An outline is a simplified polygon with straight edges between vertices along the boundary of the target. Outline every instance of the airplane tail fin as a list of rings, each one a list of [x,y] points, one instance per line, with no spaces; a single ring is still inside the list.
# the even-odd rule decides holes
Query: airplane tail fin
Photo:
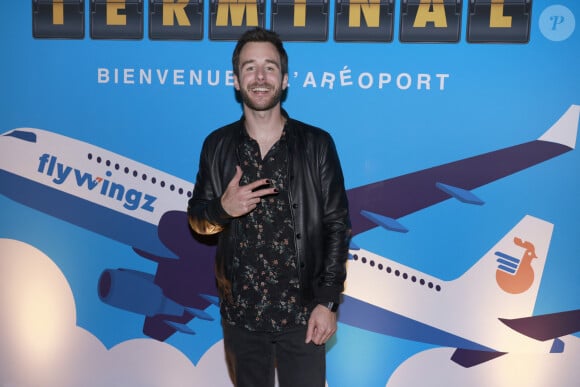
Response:
[[[553,228],[553,224],[531,216],[527,215],[471,268],[460,277],[452,282],[458,285],[462,282],[469,283],[468,287],[462,286],[463,289],[473,289],[477,294],[471,295],[473,301],[478,303],[478,313],[488,318],[492,315],[505,318],[526,316],[532,314],[539,288],[547,256]],[[462,297],[468,297],[463,293]]]
[[[552,125],[543,135],[538,138],[539,140],[557,143],[568,146],[569,148],[574,149],[576,143],[580,111],[580,105],[571,105],[567,111],[559,118],[557,122]]]

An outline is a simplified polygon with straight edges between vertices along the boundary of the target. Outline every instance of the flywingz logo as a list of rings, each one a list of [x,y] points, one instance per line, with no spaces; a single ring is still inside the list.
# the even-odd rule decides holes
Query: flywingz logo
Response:
[[[52,183],[61,186],[67,182],[75,187],[86,190],[123,203],[123,207],[128,210],[133,211],[140,209],[145,211],[152,212],[155,210],[154,204],[157,199],[156,197],[142,192],[135,189],[127,189],[124,185],[108,180],[112,175],[111,171],[106,172],[106,178],[98,176],[93,176],[91,173],[85,172],[59,162],[57,156],[52,155],[45,153],[39,157],[39,162],[37,172],[52,177]]]
[[[534,244],[528,241],[523,241],[521,238],[515,237],[514,242],[517,246],[522,247],[524,251],[521,259],[498,251],[494,253],[497,257],[498,268],[496,272],[496,280],[501,289],[510,294],[519,294],[528,290],[532,285],[534,281],[534,271],[531,264],[533,259],[537,258]]]

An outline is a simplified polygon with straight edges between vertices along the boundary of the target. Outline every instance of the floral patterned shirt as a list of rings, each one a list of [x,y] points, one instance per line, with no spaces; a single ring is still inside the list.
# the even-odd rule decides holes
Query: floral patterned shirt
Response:
[[[233,290],[234,304],[222,303],[224,318],[229,324],[239,326],[254,331],[280,331],[286,328],[307,324],[309,310],[299,304],[299,282],[293,238],[294,233],[288,193],[288,153],[284,131],[279,141],[275,143],[262,160],[258,144],[246,134],[239,150],[243,175],[240,184],[245,185],[262,178],[268,178],[279,191],[277,194],[263,197],[257,208],[240,219],[240,237],[233,261],[236,279]]]

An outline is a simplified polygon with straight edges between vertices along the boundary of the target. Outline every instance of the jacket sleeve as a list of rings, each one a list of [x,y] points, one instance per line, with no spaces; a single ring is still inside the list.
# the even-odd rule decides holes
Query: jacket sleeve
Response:
[[[189,200],[187,209],[189,224],[193,231],[199,234],[206,235],[216,234],[222,231],[225,226],[230,222],[231,218],[223,208],[221,204],[221,184],[215,172],[215,149],[208,138],[204,142],[201,152],[198,171],[192,197]]]
[[[319,281],[319,286],[314,297],[321,302],[326,302],[330,301],[338,303],[340,294],[343,290],[346,277],[346,264],[351,234],[351,228],[347,198],[342,170],[334,142],[329,134],[319,155],[319,168],[321,180],[323,220],[322,218],[324,245],[324,265],[323,274]]]

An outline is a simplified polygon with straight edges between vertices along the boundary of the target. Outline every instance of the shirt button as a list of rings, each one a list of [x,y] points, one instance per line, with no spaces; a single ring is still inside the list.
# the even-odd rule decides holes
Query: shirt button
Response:
[[[301,233],[297,233],[296,236],[297,239],[301,239]]]
[[[292,206],[292,208],[296,209],[297,207],[298,209],[298,206],[295,202]]]

